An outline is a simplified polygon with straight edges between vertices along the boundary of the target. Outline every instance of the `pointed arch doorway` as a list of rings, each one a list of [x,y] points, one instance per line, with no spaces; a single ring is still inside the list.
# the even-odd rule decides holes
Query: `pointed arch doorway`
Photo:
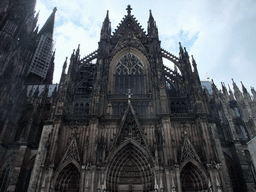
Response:
[[[57,179],[56,180],[55,188],[55,192],[79,192],[79,186],[80,174],[77,168],[73,163],[69,163],[68,165],[64,167],[58,175]]]
[[[195,191],[199,192],[203,192],[208,190],[208,179],[206,175],[203,170],[199,168],[200,167],[193,163],[195,162],[188,161],[183,167],[181,173],[181,179],[182,191],[187,192],[195,192]]]
[[[152,168],[152,164],[143,152],[138,147],[131,143],[129,143],[123,147],[118,151],[112,159],[109,166],[107,173],[107,185],[108,191],[133,192],[138,192],[151,191],[153,190],[154,176]]]

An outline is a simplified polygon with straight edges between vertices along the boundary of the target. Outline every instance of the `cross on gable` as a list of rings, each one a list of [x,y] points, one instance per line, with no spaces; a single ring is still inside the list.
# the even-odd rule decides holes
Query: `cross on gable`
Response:
[[[132,8],[130,7],[132,6],[128,5],[126,10],[127,10],[128,15],[132,14],[131,13]]]

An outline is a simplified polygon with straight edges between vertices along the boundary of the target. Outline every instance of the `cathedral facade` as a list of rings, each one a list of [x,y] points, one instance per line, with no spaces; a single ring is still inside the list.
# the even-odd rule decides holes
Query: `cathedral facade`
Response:
[[[56,8],[52,13],[40,31],[36,28],[37,16],[34,16],[34,0],[21,1],[17,3],[6,0],[0,8],[0,62],[1,68],[0,107],[0,192],[10,191],[21,192],[118,192],[152,192],[180,192],[184,191],[213,192],[229,192],[256,191],[256,178],[252,151],[249,150],[248,145],[256,135],[256,91],[252,88],[252,96],[242,84],[242,93],[233,81],[234,91],[222,84],[222,90],[218,90],[214,82],[206,82],[206,89],[200,80],[196,62],[180,44],[178,57],[161,48],[156,23],[150,10],[147,33],[142,29],[132,12],[132,8],[128,5],[126,14],[115,32],[111,33],[111,24],[108,11],[102,26],[98,49],[87,56],[80,58],[80,46],[72,53],[70,59],[64,62],[59,84],[53,85],[52,80],[54,65],[54,52],[52,52],[52,38]],[[165,58],[174,64],[173,70],[163,64]]]

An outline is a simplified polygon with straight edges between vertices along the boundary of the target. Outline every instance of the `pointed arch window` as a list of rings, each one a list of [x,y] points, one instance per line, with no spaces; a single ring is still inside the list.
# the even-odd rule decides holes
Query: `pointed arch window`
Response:
[[[128,93],[128,89],[131,89],[132,93],[137,94],[145,94],[145,74],[143,65],[141,61],[135,55],[131,53],[128,53],[122,57],[118,62],[116,66],[115,77],[115,93],[118,94],[124,94]]]

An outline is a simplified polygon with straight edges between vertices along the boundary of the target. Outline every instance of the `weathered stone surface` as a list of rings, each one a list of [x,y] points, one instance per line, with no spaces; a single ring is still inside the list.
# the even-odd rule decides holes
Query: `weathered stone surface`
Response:
[[[243,94],[233,81],[234,94],[230,89],[228,93],[223,83],[221,92],[211,82],[203,82],[212,87],[212,91],[203,90],[194,57],[191,62],[188,53],[180,44],[179,58],[161,48],[157,27],[151,12],[148,22],[148,33],[144,32],[128,6],[128,13],[112,36],[109,15],[104,20],[98,49],[84,58],[80,58],[80,46],[71,56],[67,73],[68,59],[64,63],[59,85],[47,85],[51,82],[53,70],[53,57],[45,79],[28,72],[30,68],[29,58],[32,58],[41,37],[37,31],[31,32],[35,27],[33,23],[27,22],[24,26],[32,30],[24,36],[29,37],[29,45],[19,45],[14,36],[10,47],[6,50],[10,38],[0,26],[0,82],[0,191],[38,192],[65,191],[69,192],[122,191],[153,191],[166,192],[199,191],[227,192],[238,191],[255,191],[255,159],[254,140],[247,142],[256,136],[256,92],[252,88],[253,99],[243,86]],[[52,33],[55,9],[42,31]],[[163,58],[172,62],[175,67],[171,69],[163,64]],[[0,22],[12,21],[7,14],[5,19]],[[30,10],[32,20],[34,19],[33,10]]]

